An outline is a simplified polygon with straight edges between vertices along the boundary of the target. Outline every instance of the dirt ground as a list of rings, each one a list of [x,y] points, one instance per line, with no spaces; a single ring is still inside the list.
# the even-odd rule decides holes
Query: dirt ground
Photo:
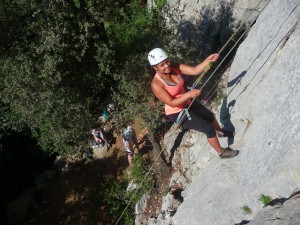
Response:
[[[107,206],[103,205],[99,202],[92,200],[91,195],[92,191],[96,184],[101,182],[101,178],[103,174],[107,175],[109,174],[115,177],[121,177],[128,169],[128,164],[127,157],[123,148],[122,138],[118,137],[115,144],[109,149],[106,157],[102,159],[93,160],[87,163],[80,162],[70,166],[70,170],[66,172],[58,174],[45,188],[41,189],[41,202],[39,207],[33,212],[25,225],[66,225],[70,224],[75,225],[107,225],[114,224],[115,221],[111,221],[111,218],[107,212]],[[141,145],[140,150],[145,153],[152,148],[150,143],[145,137],[147,130],[142,128],[140,124],[133,124],[137,133],[137,137]],[[160,186],[155,196],[152,196],[148,208],[151,212],[155,212],[160,205],[161,192],[163,192],[167,183],[165,178],[164,184]]]

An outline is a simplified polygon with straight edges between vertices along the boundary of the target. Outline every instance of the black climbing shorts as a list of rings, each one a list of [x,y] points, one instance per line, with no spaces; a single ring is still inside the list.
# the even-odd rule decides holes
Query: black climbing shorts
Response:
[[[180,125],[185,129],[190,129],[202,132],[206,134],[208,138],[212,138],[216,136],[216,132],[214,128],[212,127],[211,123],[214,121],[215,117],[213,113],[211,111],[201,104],[199,100],[195,100],[191,106],[189,110],[188,109],[191,119],[190,121],[184,113],[184,115],[181,121]],[[177,116],[178,118],[179,112],[174,114],[167,115],[167,116],[172,122],[176,122]]]

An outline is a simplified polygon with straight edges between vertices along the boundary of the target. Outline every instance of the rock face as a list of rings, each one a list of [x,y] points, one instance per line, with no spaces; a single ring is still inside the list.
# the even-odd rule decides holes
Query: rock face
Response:
[[[294,194],[288,199],[282,203],[279,203],[272,206],[269,206],[260,211],[255,217],[248,225],[280,225],[284,224],[293,225],[298,225],[300,221],[299,207],[300,203],[300,192]]]
[[[228,72],[227,96],[220,107],[218,117],[224,126],[235,130],[236,134],[234,140],[221,139],[222,146],[229,145],[240,150],[240,154],[233,159],[221,160],[206,142],[206,138],[201,134],[191,131],[184,134],[180,146],[176,147],[172,162],[173,167],[177,170],[172,179],[170,185],[179,185],[185,189],[182,193],[184,200],[172,218],[172,223],[179,225],[213,225],[246,224],[242,221],[249,221],[263,209],[263,205],[258,199],[261,194],[268,195],[274,198],[287,198],[296,189],[300,187],[300,84],[300,0],[271,0],[266,6],[267,1],[261,1],[265,5],[256,22],[238,49],[233,62]],[[201,13],[202,5],[211,5],[218,1],[174,1],[168,0],[169,7],[174,6],[172,14],[178,13],[177,23],[170,19],[170,23],[180,25],[176,32],[181,32],[183,21],[187,24],[193,24],[197,25],[198,17]],[[259,1],[226,1],[233,6],[231,16],[244,15],[243,7],[256,5]],[[251,209],[253,213],[245,215],[241,209],[245,204]],[[166,147],[170,152],[173,147],[173,142],[166,138]],[[299,217],[297,221],[277,224],[299,224]],[[192,33],[195,26],[190,26],[186,31]],[[193,41],[193,36],[185,35],[187,40]],[[268,224],[261,222],[251,223],[252,224]]]
[[[227,41],[232,32],[239,24],[243,19],[247,25],[255,16],[257,16],[259,12],[266,4],[267,0],[245,0],[241,1],[229,0],[225,1],[219,0],[168,0],[167,5],[164,10],[163,13],[167,23],[172,29],[174,34],[180,37],[184,45],[187,45],[191,48],[195,48],[197,52],[205,53],[206,54],[219,49],[221,43]],[[175,44],[178,45],[178,39]]]

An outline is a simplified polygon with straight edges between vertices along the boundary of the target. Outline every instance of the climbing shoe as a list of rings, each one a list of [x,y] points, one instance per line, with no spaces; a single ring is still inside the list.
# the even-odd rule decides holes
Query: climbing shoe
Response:
[[[226,130],[222,128],[221,132],[217,132],[219,138],[220,137],[233,137],[234,135],[234,133],[230,131]]]
[[[219,155],[220,158],[223,159],[235,157],[239,152],[238,150],[233,150],[229,147],[225,148],[222,148],[222,153],[220,154]]]

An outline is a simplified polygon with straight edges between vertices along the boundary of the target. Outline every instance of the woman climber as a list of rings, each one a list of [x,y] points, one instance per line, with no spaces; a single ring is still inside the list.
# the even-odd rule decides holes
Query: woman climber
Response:
[[[240,151],[236,150],[232,150],[230,147],[222,148],[216,134],[221,137],[233,137],[233,133],[229,131],[222,129],[216,119],[213,113],[202,105],[199,101],[196,100],[191,103],[189,103],[190,99],[196,98],[201,94],[201,90],[197,89],[193,89],[187,92],[185,91],[183,78],[180,74],[189,75],[197,75],[203,72],[210,62],[214,62],[219,58],[219,54],[211,54],[201,63],[193,67],[183,64],[176,65],[171,63],[167,54],[162,48],[156,48],[149,52],[148,57],[149,63],[154,69],[156,73],[151,83],[151,89],[156,97],[165,104],[165,111],[166,115],[172,122],[176,122],[178,116],[183,109],[186,103],[191,104],[188,113],[183,114],[180,125],[185,129],[191,129],[206,133],[208,142],[217,152],[221,159],[227,158],[231,158],[237,155]]]

